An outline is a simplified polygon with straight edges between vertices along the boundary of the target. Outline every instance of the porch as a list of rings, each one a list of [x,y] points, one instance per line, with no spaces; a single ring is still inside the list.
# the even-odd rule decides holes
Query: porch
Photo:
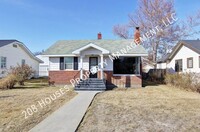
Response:
[[[84,71],[88,71],[87,76],[87,78],[98,78],[102,80],[104,79],[104,74],[103,74],[105,66],[109,64],[105,63],[107,59],[109,52],[107,50],[95,45],[91,43],[83,47],[72,52],[74,54],[79,57],[79,67],[78,65],[80,72],[80,80],[83,80],[84,78]],[[100,75],[98,74],[100,71]]]

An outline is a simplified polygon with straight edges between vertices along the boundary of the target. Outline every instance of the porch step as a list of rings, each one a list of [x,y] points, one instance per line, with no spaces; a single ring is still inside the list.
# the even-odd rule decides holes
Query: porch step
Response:
[[[91,78],[89,79],[80,81],[79,84],[78,83],[75,87],[75,90],[106,90],[106,87],[104,81],[101,79]]]

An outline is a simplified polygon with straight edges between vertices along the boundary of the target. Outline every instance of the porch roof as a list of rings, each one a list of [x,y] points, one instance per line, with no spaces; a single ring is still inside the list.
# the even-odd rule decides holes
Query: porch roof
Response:
[[[93,44],[106,50],[110,52],[108,53],[115,53],[119,51],[120,53],[120,50],[126,48],[126,46],[130,46],[130,45],[133,41],[133,39],[128,39],[130,40],[62,40],[58,41],[49,48],[42,54],[45,55],[69,55],[73,54],[72,52],[77,50],[92,43]],[[127,54],[147,54],[147,52],[142,45],[137,45],[136,47],[131,49],[132,50],[128,50]]]

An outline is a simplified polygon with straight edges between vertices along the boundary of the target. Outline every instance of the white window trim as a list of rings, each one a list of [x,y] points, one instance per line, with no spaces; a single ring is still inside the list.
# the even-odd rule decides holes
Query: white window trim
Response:
[[[74,64],[74,60],[73,59],[74,57],[64,57],[64,70],[67,71],[74,71],[74,67],[73,69]],[[72,58],[72,64],[72,69],[66,69],[65,65],[66,63],[65,62],[65,58]],[[67,64],[71,64],[71,63],[67,63]]]

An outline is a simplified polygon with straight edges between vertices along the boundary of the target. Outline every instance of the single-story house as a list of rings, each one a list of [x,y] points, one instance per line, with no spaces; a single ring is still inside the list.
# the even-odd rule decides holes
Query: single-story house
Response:
[[[99,39],[97,40],[64,40],[58,41],[48,49],[44,52],[42,56],[49,57],[49,77],[51,82],[55,82],[55,84],[70,84],[71,82],[70,80],[79,78],[81,79],[85,79],[87,73],[89,78],[94,78],[107,81],[106,82],[107,87],[113,85],[111,86],[116,86],[121,87],[119,86],[132,87],[142,87],[141,66],[141,57],[149,55],[142,45],[136,45],[133,39],[129,40],[105,40]]]
[[[4,77],[5,76],[7,72],[10,68],[11,67],[17,66],[18,64],[21,65],[26,64],[32,67],[35,72],[35,77],[38,77],[39,73],[39,63],[42,63],[42,61],[33,55],[33,53],[21,42],[17,40],[0,40],[0,77]]]
[[[166,56],[164,60],[158,63],[157,67],[161,66],[164,70],[165,67],[169,72],[191,72],[200,73],[200,40],[181,40],[183,41],[179,41],[175,47],[173,49],[171,53]]]

